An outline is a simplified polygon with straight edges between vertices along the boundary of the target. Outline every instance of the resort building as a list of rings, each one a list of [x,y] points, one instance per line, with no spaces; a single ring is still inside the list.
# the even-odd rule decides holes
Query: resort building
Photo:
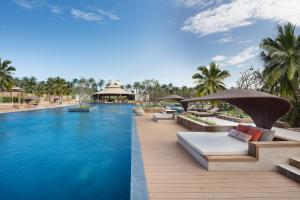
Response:
[[[135,94],[132,92],[124,90],[120,81],[111,81],[110,83],[106,85],[105,89],[99,92],[97,92],[92,95],[93,99],[97,102],[121,102],[134,101],[135,99]]]

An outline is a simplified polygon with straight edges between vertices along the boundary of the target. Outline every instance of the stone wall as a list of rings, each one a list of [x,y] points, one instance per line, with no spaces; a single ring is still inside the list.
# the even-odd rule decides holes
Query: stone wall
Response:
[[[162,109],[160,108],[143,108],[144,112],[147,113],[158,113],[162,111]]]
[[[235,122],[240,123],[253,123],[253,120],[250,118],[239,118],[231,116],[218,114],[217,116],[218,118],[226,120]]]

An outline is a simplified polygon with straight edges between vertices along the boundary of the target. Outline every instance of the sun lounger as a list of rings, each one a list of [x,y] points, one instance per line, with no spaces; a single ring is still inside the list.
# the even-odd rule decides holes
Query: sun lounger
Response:
[[[160,113],[157,113],[153,114],[153,120],[157,122],[159,120],[173,120],[174,118],[174,114],[166,114]]]

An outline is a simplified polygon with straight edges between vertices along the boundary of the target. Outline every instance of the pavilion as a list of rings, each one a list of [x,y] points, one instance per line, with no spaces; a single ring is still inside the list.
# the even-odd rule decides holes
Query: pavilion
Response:
[[[131,101],[135,100],[135,94],[131,92],[127,91],[122,88],[122,84],[118,81],[113,81],[109,83],[102,91],[92,94],[93,99],[97,102],[118,102]]]

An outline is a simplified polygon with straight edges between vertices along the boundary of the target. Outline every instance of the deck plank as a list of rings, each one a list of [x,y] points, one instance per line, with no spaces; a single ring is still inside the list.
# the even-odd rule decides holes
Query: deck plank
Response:
[[[266,172],[262,171],[256,172],[241,172],[237,171],[229,172],[215,172],[204,170],[177,142],[176,131],[187,131],[185,128],[179,125],[174,121],[165,121],[156,123],[151,118],[151,113],[141,117],[136,117],[137,125],[141,147],[150,199],[152,200],[169,199],[222,199],[226,198],[231,199],[300,199],[300,185],[293,181],[275,172]]]

